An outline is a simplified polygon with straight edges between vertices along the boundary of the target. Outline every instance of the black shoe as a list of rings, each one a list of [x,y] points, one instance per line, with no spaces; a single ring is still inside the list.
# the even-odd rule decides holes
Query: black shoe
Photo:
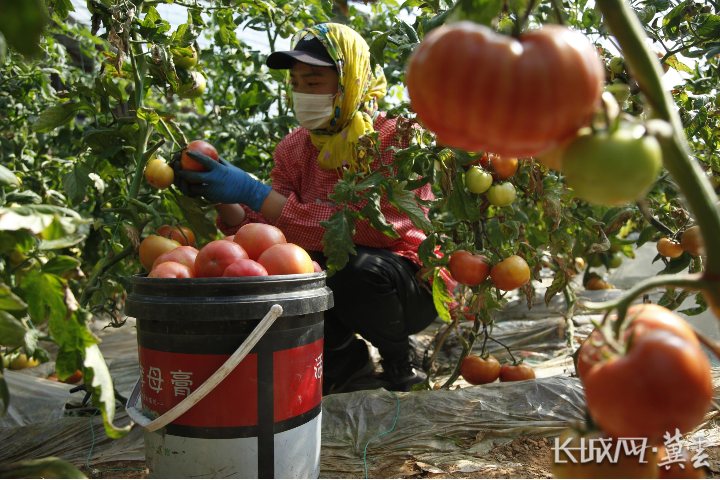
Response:
[[[381,378],[388,383],[387,389],[395,391],[400,391],[407,392],[411,390],[414,385],[425,382],[427,378],[425,372],[418,368],[414,367],[409,355],[395,359],[382,359],[381,364],[384,371]]]
[[[329,351],[325,352],[324,364],[323,387],[323,395],[342,392],[346,386],[355,380],[371,373],[375,370],[375,366],[370,356],[366,342],[355,337],[347,346],[339,350]]]

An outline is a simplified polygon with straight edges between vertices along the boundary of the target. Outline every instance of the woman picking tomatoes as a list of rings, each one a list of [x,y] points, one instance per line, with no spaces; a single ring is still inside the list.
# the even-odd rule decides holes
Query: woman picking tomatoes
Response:
[[[187,153],[209,171],[195,172],[178,169],[179,188],[189,195],[200,195],[217,204],[218,226],[226,235],[234,234],[242,225],[253,222],[270,223],[282,230],[288,241],[304,248],[325,269],[323,236],[326,229],[319,223],[326,220],[339,208],[329,198],[344,170],[358,170],[357,142],[360,136],[379,132],[379,151],[386,152],[371,162],[370,169],[392,164],[394,159],[389,147],[407,148],[409,139],[397,140],[395,120],[378,111],[378,100],[386,94],[386,81],[380,69],[373,73],[370,64],[369,47],[362,37],[347,26],[328,23],[304,29],[294,37],[294,50],[274,53],[266,61],[269,68],[289,70],[294,112],[301,127],[291,132],[276,147],[270,187],[222,159],[216,160],[196,151]],[[379,379],[386,388],[406,391],[425,380],[425,374],[413,367],[409,335],[419,332],[437,317],[430,291],[416,277],[420,263],[416,250],[426,236],[383,197],[380,202],[383,215],[400,236],[393,239],[372,228],[367,221],[357,222],[354,238],[357,253],[343,270],[328,278],[327,284],[333,290],[335,306],[325,314],[324,393],[341,391],[354,380],[375,370],[365,342],[355,337],[357,332],[379,349],[384,372]],[[426,185],[415,192],[426,201],[433,198],[430,186]],[[350,207],[359,211],[365,204],[357,204]]]

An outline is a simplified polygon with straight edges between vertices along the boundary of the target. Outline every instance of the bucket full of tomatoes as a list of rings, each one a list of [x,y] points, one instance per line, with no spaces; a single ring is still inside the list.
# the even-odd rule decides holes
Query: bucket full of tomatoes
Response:
[[[147,464],[152,478],[224,477],[229,478],[318,478],[319,472],[323,357],[323,312],[333,306],[332,292],[327,288],[325,272],[281,275],[171,278],[136,275],[131,279],[133,290],[126,300],[126,314],[136,317],[141,377],[128,403],[128,414],[144,427]]]

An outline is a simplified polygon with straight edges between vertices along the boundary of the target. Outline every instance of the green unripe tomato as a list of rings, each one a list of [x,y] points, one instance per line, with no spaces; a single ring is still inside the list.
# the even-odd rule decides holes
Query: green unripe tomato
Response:
[[[189,81],[181,83],[178,89],[178,96],[181,98],[197,98],[203,95],[206,88],[206,81],[202,74],[195,72],[191,72],[190,79]]]
[[[623,255],[618,252],[611,254],[609,264],[610,268],[614,269],[619,267],[621,265],[623,261],[622,256]]]
[[[487,197],[491,204],[496,207],[504,207],[512,204],[516,198],[516,193],[514,185],[509,182],[504,182],[493,186],[487,191]]]
[[[718,92],[715,97],[714,102],[714,104],[716,108],[720,108],[720,92]]]
[[[602,258],[601,254],[595,254],[592,259],[591,266],[597,268],[602,266],[603,264]]]
[[[610,60],[609,65],[609,67],[612,72],[616,74],[621,74],[624,70],[624,59],[621,57],[614,57]]]
[[[615,206],[629,203],[644,195],[656,180],[662,165],[662,153],[658,141],[652,136],[643,136],[644,129],[622,128],[610,135],[606,132],[578,136],[566,147],[563,157],[563,170],[566,182],[575,192],[578,197],[588,202],[600,205]]]
[[[189,48],[192,53],[190,56],[181,55],[179,51],[173,51],[173,61],[176,67],[188,69],[192,69],[197,65],[198,61],[198,53],[194,47],[190,46]]]
[[[611,242],[611,245],[609,249],[610,252],[619,252],[623,250],[623,245],[613,244]]]
[[[467,172],[465,176],[465,184],[470,192],[479,194],[487,191],[492,186],[492,175],[488,172],[477,166],[472,166]]]
[[[611,92],[619,104],[629,99],[631,94],[629,85],[624,83],[620,79],[615,79],[612,84],[606,86],[606,91]]]

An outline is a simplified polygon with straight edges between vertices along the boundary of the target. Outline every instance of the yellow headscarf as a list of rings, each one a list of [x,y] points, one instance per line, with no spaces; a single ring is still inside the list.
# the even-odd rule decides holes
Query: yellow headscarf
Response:
[[[385,96],[387,86],[385,77],[380,68],[373,72],[370,65],[370,56],[368,44],[357,32],[342,24],[326,23],[300,30],[293,38],[292,48],[302,39],[308,36],[314,37],[321,41],[336,64],[339,76],[339,91],[334,102],[334,115],[328,128],[311,130],[311,141],[320,151],[318,158],[319,166],[326,170],[336,170],[346,162],[350,171],[356,171],[358,167],[356,143],[360,137],[373,132],[373,121],[378,108],[377,100]]]

